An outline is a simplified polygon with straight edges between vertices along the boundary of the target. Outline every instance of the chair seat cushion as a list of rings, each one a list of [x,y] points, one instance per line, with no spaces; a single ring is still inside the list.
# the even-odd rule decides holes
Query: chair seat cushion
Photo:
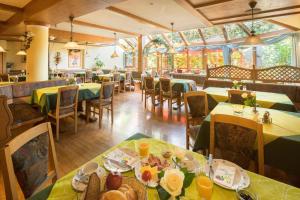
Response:
[[[167,97],[170,98],[171,96],[171,92],[163,92],[162,95],[163,97]],[[175,91],[174,90],[172,95],[174,99],[175,98],[176,98],[180,96],[180,93]]]
[[[14,165],[14,169],[17,179],[26,198],[30,197],[33,193],[47,177],[48,169],[48,153],[49,139],[47,133],[45,133],[33,139],[23,146],[12,155],[13,165]]]
[[[59,112],[60,117],[61,115],[72,114],[75,112],[74,108],[64,108],[66,109],[61,109]],[[54,117],[56,116],[56,110],[54,110],[50,112],[49,115],[49,116]]]
[[[89,100],[89,104],[93,106],[98,107],[98,105],[102,104],[100,105],[102,106],[106,106],[111,104],[112,103],[111,99],[102,99],[100,103],[99,99],[95,99],[90,101]]]

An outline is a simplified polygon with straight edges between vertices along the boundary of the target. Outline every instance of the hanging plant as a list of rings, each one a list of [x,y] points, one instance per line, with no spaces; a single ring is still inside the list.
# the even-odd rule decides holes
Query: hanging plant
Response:
[[[163,39],[157,38],[152,40],[145,46],[145,47],[143,51],[143,54],[147,56],[149,54],[150,54],[151,49],[156,48],[154,49],[159,49],[163,48],[167,49],[165,50],[168,51],[169,47]]]

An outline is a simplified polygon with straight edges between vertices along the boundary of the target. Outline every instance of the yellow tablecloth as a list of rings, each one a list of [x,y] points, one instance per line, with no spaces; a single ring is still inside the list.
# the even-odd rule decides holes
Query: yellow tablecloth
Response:
[[[248,173],[251,180],[250,189],[257,194],[260,200],[269,200],[274,199],[289,200],[293,200],[300,199],[300,189],[287,185],[265,177],[249,172]],[[153,139],[142,139],[138,140],[125,141],[114,147],[110,149],[106,152],[92,160],[103,166],[103,161],[102,156],[106,154],[114,149],[118,147],[126,147],[137,151],[137,144],[142,141],[149,143],[151,147],[149,152],[159,155],[161,154],[162,150],[180,148],[175,146],[159,140]],[[78,195],[72,188],[71,183],[72,177],[76,174],[77,170],[74,170],[68,174],[57,181],[54,186],[52,190],[48,199],[52,200],[56,200],[61,199],[70,200],[77,199]],[[222,188],[214,184],[212,200],[236,200],[235,192],[228,190]],[[185,199],[194,200],[200,199],[196,190],[195,180],[193,181],[190,187],[186,189],[186,195]],[[159,199],[156,189],[148,189],[148,200],[154,200]],[[202,164],[205,163],[205,158],[201,155],[193,152],[194,157]],[[130,172],[123,174],[126,176],[134,176],[134,172]]]

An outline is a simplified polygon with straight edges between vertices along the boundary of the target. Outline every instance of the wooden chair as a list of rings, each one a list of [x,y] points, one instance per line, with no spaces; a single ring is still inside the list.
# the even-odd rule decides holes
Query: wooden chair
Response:
[[[118,95],[120,93],[121,85],[121,78],[120,73],[114,73],[113,75],[113,79],[115,90],[116,90],[118,91]]]
[[[20,135],[19,135],[5,145],[5,147],[0,150],[1,166],[5,187],[6,199],[14,200],[27,198],[44,188],[51,182],[54,183],[58,178],[57,165],[57,161],[54,142],[50,123],[43,123],[28,130]]]
[[[87,101],[87,116],[86,120],[88,121],[91,113],[100,115],[99,116],[99,128],[101,128],[101,125],[103,113],[103,108],[104,108],[111,112],[111,123],[113,123],[113,109],[114,89],[114,82],[104,82],[106,83],[102,83],[99,93],[99,98],[94,100]],[[92,107],[93,109],[93,110],[91,109]],[[97,108],[98,112],[96,110]]]
[[[150,96],[151,100],[153,109],[155,109],[155,100],[156,96],[159,96],[159,89],[156,89],[155,87],[154,78],[152,77],[144,77],[144,81],[143,85],[144,87],[145,103],[145,110],[147,106],[147,100]]]
[[[248,169],[253,159],[254,152],[255,152],[253,148],[257,139],[258,161],[258,170],[259,174],[264,175],[264,154],[263,131],[263,127],[261,123],[248,119],[236,116],[219,114],[211,114],[210,129],[210,153],[214,155],[215,158],[220,158],[228,160],[233,162],[237,164],[243,168]]]
[[[48,113],[49,117],[55,120],[56,128],[56,140],[59,141],[59,135],[60,119],[67,118],[65,117],[73,116],[74,118],[74,125],[75,133],[77,133],[77,113],[78,99],[78,95],[79,87],[77,86],[65,86],[67,87],[62,87],[58,89],[58,92],[56,104],[56,110],[53,112]]]
[[[249,94],[247,95],[251,94],[251,91],[241,90],[230,89],[229,91],[228,89],[228,102],[234,104],[239,104],[244,105],[244,103],[245,99],[242,98],[242,94],[245,93]]]
[[[7,101],[8,101],[7,97],[4,95],[0,95],[0,113],[1,117],[0,130],[0,148],[9,141],[12,137],[11,131],[11,127],[13,123],[13,118],[12,114],[9,109]]]
[[[86,73],[85,81],[86,83],[90,83],[93,82],[93,72],[89,70],[87,70]]]
[[[200,125],[201,125],[204,119],[208,114],[208,103],[207,96],[206,92],[202,91],[191,91],[184,94],[185,116],[186,114],[186,147],[188,150],[190,146],[194,146],[190,144],[190,139],[191,137],[194,141],[200,129]]]
[[[167,78],[161,78],[159,79],[160,87],[160,103],[163,108],[163,102],[166,100],[168,100],[168,106],[171,111],[172,111],[173,98],[174,99],[176,99],[181,98],[180,93],[172,90],[171,80]],[[176,100],[175,104],[177,102]]]
[[[128,85],[131,92],[132,80],[132,72],[127,72],[125,73],[124,86],[123,84],[124,88],[124,92],[126,89],[126,85],[127,87]]]
[[[16,82],[14,83],[18,82],[18,76],[16,75],[8,75],[8,81],[11,82]]]

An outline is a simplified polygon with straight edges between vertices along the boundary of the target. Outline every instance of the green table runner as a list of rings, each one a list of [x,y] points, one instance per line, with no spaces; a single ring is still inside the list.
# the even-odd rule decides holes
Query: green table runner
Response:
[[[172,78],[171,81],[171,85],[173,90],[176,91],[184,93],[189,91],[192,90],[196,90],[196,85],[195,81],[186,79],[176,79]],[[154,80],[156,87],[159,87],[159,78],[155,78]]]
[[[289,98],[287,95],[283,94],[276,93],[264,92],[257,91],[256,93],[257,101],[260,107],[266,108],[270,108],[275,109],[287,111],[294,112],[296,111],[295,107],[293,103]],[[228,94],[227,90],[230,88],[207,87],[209,88],[204,89],[204,90],[208,95],[208,100],[209,108],[210,110],[214,109],[219,102],[224,102],[228,101]]]
[[[258,195],[260,200],[278,199],[289,200],[295,200],[300,198],[300,189],[290,186],[262,176],[258,175],[254,173],[248,172],[251,180],[250,189]],[[175,146],[159,140],[148,138],[143,138],[138,140],[125,141],[114,147],[110,149],[106,152],[98,156],[92,160],[98,163],[103,167],[103,161],[102,156],[115,149],[119,147],[126,147],[137,151],[137,144],[140,142],[146,142],[150,144],[150,152],[157,155],[160,155],[162,151],[168,149],[173,150],[179,148]],[[80,200],[82,193],[76,193],[72,188],[71,183],[72,177],[76,174],[77,170],[75,170],[60,179],[55,183],[51,192],[48,199],[53,200],[63,199],[67,200],[69,199],[71,200],[79,198]],[[236,200],[235,192],[221,188],[215,184],[213,190],[212,200]],[[186,199],[193,199],[195,200],[200,199],[196,189],[195,181],[193,181],[190,187],[186,189]],[[154,189],[148,189],[148,200],[154,200],[159,199],[157,191]],[[206,161],[202,155],[193,152],[193,156],[203,165]],[[134,177],[134,173],[132,171],[124,174],[125,176],[129,176]]]
[[[93,81],[102,81],[104,77],[107,78],[113,79],[111,78],[113,78],[113,74],[102,74],[98,75],[93,75]],[[125,80],[125,73],[120,73],[120,80],[123,81]]]
[[[289,112],[271,109],[262,108],[258,108],[259,114],[258,118],[253,112],[251,107],[245,107],[243,114],[240,116],[247,118],[256,120],[257,119],[261,119],[265,111],[269,111],[272,119],[272,124],[263,124],[264,147],[265,159],[265,163],[279,168],[292,173],[300,175],[300,160],[295,158],[295,153],[300,151],[300,113]],[[202,124],[199,132],[197,136],[193,150],[197,151],[201,149],[208,149],[209,145],[210,123],[210,116],[207,116]],[[225,103],[219,103],[210,113],[221,114],[234,115],[233,108],[233,104]]]
[[[54,87],[50,87],[38,89],[33,91],[32,99],[32,103],[37,104],[41,107],[41,111],[46,114],[51,110],[55,109],[56,108],[56,104],[58,89],[65,86],[58,86]],[[101,84],[93,83],[85,83],[79,85],[79,90],[78,101],[81,101],[91,99],[98,97],[99,97],[99,91],[101,87]]]

